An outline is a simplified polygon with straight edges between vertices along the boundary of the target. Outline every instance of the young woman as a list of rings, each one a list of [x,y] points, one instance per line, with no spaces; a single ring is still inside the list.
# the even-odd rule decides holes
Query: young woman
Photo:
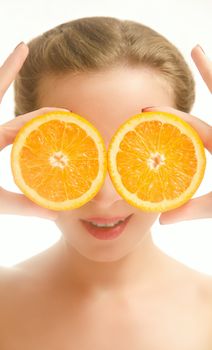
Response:
[[[83,350],[108,349],[125,350],[208,350],[212,348],[212,278],[189,268],[163,253],[153,242],[150,228],[158,217],[158,213],[147,213],[129,205],[117,194],[108,175],[104,184],[95,197],[85,205],[72,211],[55,212],[39,207],[22,195],[9,192],[1,188],[0,195],[0,213],[24,215],[33,215],[53,220],[61,232],[61,239],[47,250],[9,269],[2,268],[0,279],[0,350],[65,350],[72,349]],[[154,106],[158,109],[175,113],[191,124],[198,132],[208,150],[212,151],[211,128],[206,123],[189,114],[194,101],[194,82],[189,68],[177,48],[162,36],[146,26],[135,22],[104,17],[90,17],[72,21],[61,25],[32,40],[28,45],[21,43],[2,65],[0,72],[0,84],[1,98],[15,77],[15,113],[18,117],[1,126],[1,149],[12,143],[17,132],[28,120],[53,108],[70,110],[86,118],[99,129],[107,146],[118,126],[131,116],[150,106]],[[191,200],[180,208],[164,213],[160,217],[161,223],[194,218],[211,217],[211,193]],[[97,222],[115,222],[117,217],[125,218],[132,215],[119,238],[108,240],[99,240],[90,235],[82,224],[82,220]],[[208,87],[212,91],[212,66],[198,45],[192,51],[192,56]]]

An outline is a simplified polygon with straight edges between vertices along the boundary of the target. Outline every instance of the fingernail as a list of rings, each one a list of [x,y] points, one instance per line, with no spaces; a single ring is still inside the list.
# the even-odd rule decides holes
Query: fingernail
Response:
[[[151,106],[143,108],[142,107],[141,112],[142,112],[147,110],[151,108],[155,108],[157,106]]]
[[[159,221],[160,225],[166,225],[174,223],[173,221],[168,221],[164,220],[166,221]]]
[[[160,220],[162,221],[159,220],[160,225],[165,225],[173,223],[172,221]]]
[[[197,46],[201,49],[204,54],[205,54],[205,52],[202,47],[198,44]]]
[[[165,219],[160,219],[159,217],[159,221],[160,225],[165,225],[169,222],[165,220],[167,219],[163,220]]]
[[[25,43],[22,41],[13,49],[15,50],[20,46]]]

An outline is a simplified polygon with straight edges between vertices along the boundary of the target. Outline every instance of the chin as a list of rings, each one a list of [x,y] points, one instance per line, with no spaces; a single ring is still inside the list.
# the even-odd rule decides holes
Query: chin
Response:
[[[139,241],[135,242],[132,241],[127,244],[123,245],[122,244],[116,245],[112,245],[108,244],[108,246],[100,247],[101,246],[92,247],[90,246],[89,248],[84,246],[85,247],[73,247],[78,254],[91,261],[96,262],[114,262],[123,259],[135,251],[138,246],[142,242],[143,238],[142,237]]]

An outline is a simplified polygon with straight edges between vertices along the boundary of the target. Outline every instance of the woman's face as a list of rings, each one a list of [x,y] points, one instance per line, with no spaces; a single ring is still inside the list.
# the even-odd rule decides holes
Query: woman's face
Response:
[[[113,135],[119,126],[129,118],[134,115],[140,113],[142,108],[150,106],[174,106],[172,92],[167,83],[156,73],[145,68],[117,67],[112,69],[103,71],[96,73],[81,73],[77,75],[67,74],[59,77],[53,76],[47,76],[41,81],[39,99],[38,97],[39,107],[59,107],[68,109],[85,118],[95,126],[100,132],[104,140],[107,148]],[[67,244],[74,248],[78,253],[91,260],[96,261],[114,261],[119,259],[132,252],[143,239],[145,235],[150,234],[150,229],[157,218],[159,214],[145,212],[128,204],[115,190],[108,174],[102,187],[95,197],[87,203],[81,207],[73,210],[58,212],[58,217],[56,223],[63,235]],[[88,233],[86,229],[82,224],[80,220],[92,217],[108,218],[121,216],[126,217],[133,214],[130,220],[122,233],[114,239],[105,240],[101,240]]]

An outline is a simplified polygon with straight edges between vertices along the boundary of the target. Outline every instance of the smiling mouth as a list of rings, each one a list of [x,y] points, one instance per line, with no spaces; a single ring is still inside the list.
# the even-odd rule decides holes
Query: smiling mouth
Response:
[[[124,218],[122,217],[102,218],[93,217],[88,219],[89,220],[79,219],[83,222],[92,225],[93,227],[104,228],[112,228],[117,226],[121,224],[122,223],[126,222],[133,214],[131,214]]]
[[[122,216],[122,220],[118,222],[108,223],[104,224],[100,223],[100,224],[84,220],[80,220],[86,231],[97,239],[102,240],[112,240],[118,237],[124,232],[125,228],[133,215],[134,214],[130,214],[130,215],[124,218]],[[104,218],[98,218],[99,220],[101,219],[102,220]],[[110,220],[112,219],[111,217]]]

